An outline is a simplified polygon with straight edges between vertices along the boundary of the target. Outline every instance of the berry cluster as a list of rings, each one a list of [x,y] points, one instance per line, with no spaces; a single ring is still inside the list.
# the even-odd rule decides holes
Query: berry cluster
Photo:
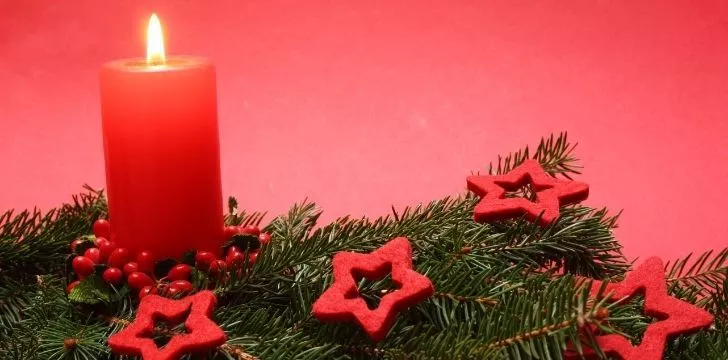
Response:
[[[200,251],[195,254],[195,267],[199,270],[207,273],[212,278],[217,280],[224,281],[233,273],[239,276],[245,274],[246,264],[248,268],[254,264],[260,251],[260,245],[268,244],[271,239],[270,233],[262,233],[258,227],[253,225],[245,226],[229,226],[225,227],[224,232],[225,238],[229,240],[231,244],[224,249],[223,254],[223,258],[218,258],[214,253],[206,251]],[[250,239],[255,239],[255,243],[251,243]]]
[[[107,220],[99,219],[92,225],[95,237],[75,239],[71,244],[71,251],[76,255],[72,260],[71,264],[77,279],[69,284],[66,290],[70,293],[81,281],[98,271],[105,282],[112,285],[121,285],[125,282],[132,289],[137,291],[140,299],[150,294],[156,294],[173,297],[194,292],[192,277],[195,268],[213,281],[227,281],[232,273],[238,276],[244,275],[246,269],[252,267],[260,251],[260,245],[269,243],[271,239],[270,233],[261,233],[259,228],[253,225],[241,226],[228,226],[223,230],[229,244],[223,251],[223,258],[219,259],[214,253],[206,251],[195,252],[193,261],[188,263],[178,263],[174,260],[164,260],[173,263],[166,272],[160,274],[152,254],[146,250],[134,255],[126,248],[117,246],[110,238],[111,230],[110,224]]]

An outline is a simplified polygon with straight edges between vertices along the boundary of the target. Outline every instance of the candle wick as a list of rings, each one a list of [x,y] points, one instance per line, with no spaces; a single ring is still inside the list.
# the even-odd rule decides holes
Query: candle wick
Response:
[[[151,66],[158,66],[165,65],[166,63],[166,61],[164,57],[162,56],[152,56],[147,59],[147,64]]]

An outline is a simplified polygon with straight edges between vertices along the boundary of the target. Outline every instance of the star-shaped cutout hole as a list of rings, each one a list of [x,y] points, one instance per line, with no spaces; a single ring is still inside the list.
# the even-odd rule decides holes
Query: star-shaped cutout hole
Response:
[[[171,300],[155,295],[150,295],[143,298],[140,304],[134,321],[125,328],[110,337],[108,343],[114,353],[121,355],[132,355],[141,356],[145,360],[175,360],[188,353],[195,353],[213,349],[225,343],[227,335],[210,318],[216,302],[215,295],[209,291],[203,291],[179,300]],[[153,337],[155,333],[155,326],[160,322],[175,324],[184,323],[185,333],[173,334],[162,348],[158,346]]]
[[[375,310],[379,305],[382,298],[388,294],[398,290],[400,287],[392,279],[391,272],[391,268],[387,270],[388,274],[383,278],[375,278],[371,279],[364,276],[354,277],[357,282],[358,292],[350,294],[353,297],[361,296],[364,300],[370,310]]]
[[[187,334],[189,333],[184,324],[184,320],[178,321],[173,321],[177,319],[168,319],[161,316],[154,318],[155,322],[154,329],[151,331],[143,333],[142,336],[146,338],[152,338],[158,348],[163,349],[173,337],[182,334]],[[189,315],[191,308],[188,308],[185,314],[180,316],[181,319],[186,319]]]
[[[337,253],[333,259],[334,282],[313,304],[313,315],[323,322],[355,321],[360,325],[373,341],[379,341],[385,338],[395,321],[397,313],[424,300],[434,293],[432,282],[425,276],[413,270],[411,245],[405,237],[399,237],[389,242],[380,248],[368,254],[345,252]],[[394,290],[386,290],[377,307],[372,309],[359,291],[358,283],[363,278],[373,281],[382,281],[390,273]]]
[[[674,336],[691,333],[709,327],[713,321],[713,316],[705,310],[691,304],[668,295],[662,261],[655,257],[649,259],[628,274],[623,282],[607,284],[605,292],[611,301],[618,301],[623,302],[633,298],[640,294],[644,295],[644,315],[656,320],[647,326],[639,345],[635,346],[625,337],[615,334],[596,336],[596,341],[603,353],[625,360],[658,360],[662,358],[662,354],[668,339]],[[598,280],[592,284],[592,294],[598,294],[602,284]],[[588,358],[596,358],[596,352],[587,348],[584,355]],[[569,358],[579,358],[575,354]]]
[[[468,188],[482,198],[473,211],[475,221],[483,223],[517,217],[524,215],[531,221],[538,221],[539,225],[546,227],[560,216],[559,210],[560,206],[576,203],[584,200],[588,197],[589,189],[588,185],[584,183],[556,178],[545,172],[536,159],[525,160],[522,164],[503,175],[471,176],[467,178]],[[521,192],[526,196],[510,197],[506,196],[508,192]]]

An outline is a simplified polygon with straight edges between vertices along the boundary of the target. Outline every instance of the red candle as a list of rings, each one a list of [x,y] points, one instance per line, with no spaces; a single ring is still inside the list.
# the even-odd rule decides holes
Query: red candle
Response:
[[[149,27],[147,59],[131,59],[114,61],[104,65],[100,74],[100,88],[109,216],[112,227],[112,240],[119,246],[127,248],[134,254],[144,250],[152,252],[155,259],[179,258],[189,249],[219,252],[223,241],[223,210],[221,184],[216,99],[215,68],[208,60],[192,57],[165,57],[159,22],[153,14]]]

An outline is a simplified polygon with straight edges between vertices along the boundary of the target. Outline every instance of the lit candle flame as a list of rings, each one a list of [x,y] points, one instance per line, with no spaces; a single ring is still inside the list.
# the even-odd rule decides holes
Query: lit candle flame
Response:
[[[153,13],[150,18],[147,30],[147,51],[146,60],[148,65],[161,65],[165,64],[166,60],[165,54],[163,33],[159,19],[155,13]]]

